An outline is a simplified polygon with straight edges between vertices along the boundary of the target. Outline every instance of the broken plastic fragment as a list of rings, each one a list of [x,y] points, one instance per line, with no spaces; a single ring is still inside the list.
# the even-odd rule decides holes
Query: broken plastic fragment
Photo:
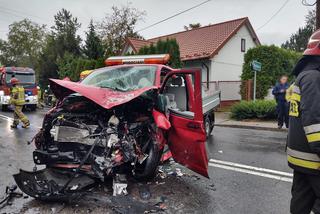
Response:
[[[113,196],[126,195],[128,194],[127,189],[126,190],[127,186],[127,180],[125,175],[123,174],[117,174],[114,176],[113,183]]]
[[[178,177],[182,177],[184,174],[182,172],[180,168],[176,168],[176,173]]]

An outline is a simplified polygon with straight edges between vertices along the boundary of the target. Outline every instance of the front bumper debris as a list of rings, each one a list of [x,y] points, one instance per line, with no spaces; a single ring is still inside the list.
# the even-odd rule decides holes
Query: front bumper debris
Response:
[[[20,173],[13,175],[14,179],[21,190],[28,195],[37,199],[45,201],[62,201],[66,202],[71,201],[79,197],[87,190],[91,188],[96,184],[94,179],[92,179],[86,175],[79,174],[75,177],[64,191],[60,191],[63,187],[68,181],[72,175],[72,172],[62,172],[58,170],[54,169],[46,169],[48,168],[34,172],[31,172],[20,170]]]

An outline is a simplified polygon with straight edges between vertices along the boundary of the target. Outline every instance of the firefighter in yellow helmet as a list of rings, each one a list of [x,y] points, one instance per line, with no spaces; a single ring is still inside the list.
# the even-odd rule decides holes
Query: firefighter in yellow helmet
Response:
[[[11,128],[17,128],[18,125],[20,121],[20,119],[23,124],[22,127],[25,128],[29,127],[30,125],[30,123],[27,117],[22,113],[22,109],[25,103],[25,92],[24,88],[20,85],[19,84],[19,80],[16,78],[12,78],[10,81],[10,82],[12,86],[10,98],[10,104],[14,106],[14,120],[12,126],[11,124]]]

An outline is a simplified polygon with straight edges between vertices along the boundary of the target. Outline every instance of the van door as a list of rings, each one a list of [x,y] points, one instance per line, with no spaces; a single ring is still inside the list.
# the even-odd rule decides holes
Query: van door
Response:
[[[208,178],[208,161],[205,144],[206,138],[203,121],[201,87],[201,70],[180,70],[178,71],[173,71],[167,74],[160,92],[167,97],[168,102],[169,118],[171,125],[168,135],[168,144],[175,161],[200,174]]]

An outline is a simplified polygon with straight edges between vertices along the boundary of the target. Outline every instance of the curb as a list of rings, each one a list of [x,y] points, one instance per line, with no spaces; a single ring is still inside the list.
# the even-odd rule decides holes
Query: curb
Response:
[[[238,128],[245,129],[252,129],[257,130],[272,131],[283,132],[287,132],[287,129],[282,129],[267,127],[252,126],[248,125],[243,125],[227,124],[215,124],[215,126],[220,127]]]

